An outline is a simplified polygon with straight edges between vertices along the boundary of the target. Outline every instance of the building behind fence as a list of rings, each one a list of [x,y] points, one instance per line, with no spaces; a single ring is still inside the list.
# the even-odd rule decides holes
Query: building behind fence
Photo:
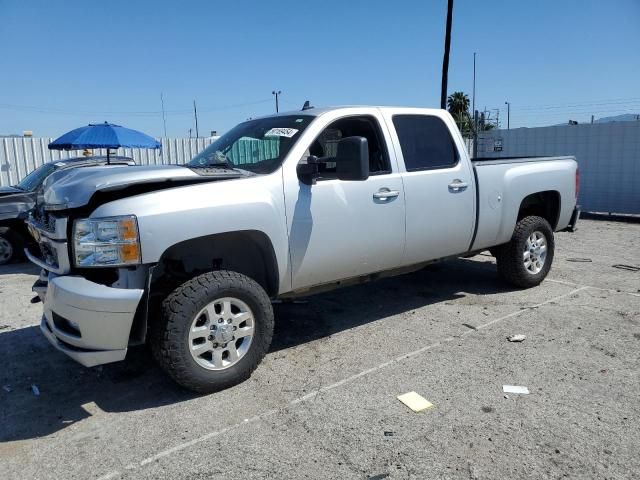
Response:
[[[484,132],[478,136],[478,157],[545,156],[574,155],[578,161],[581,181],[579,201],[584,211],[609,213],[640,214],[640,121],[587,124],[533,128],[522,128]]]
[[[4,186],[16,184],[30,172],[44,163],[83,155],[81,151],[66,151],[50,150],[46,147],[54,139],[48,138],[10,137],[0,139],[0,186]],[[154,150],[130,148],[122,148],[111,151],[113,155],[122,155],[132,158],[140,165],[181,164],[186,162],[214,141],[216,137],[206,138],[167,138],[159,139],[163,147],[159,150]],[[93,155],[106,155],[106,149],[93,149]]]

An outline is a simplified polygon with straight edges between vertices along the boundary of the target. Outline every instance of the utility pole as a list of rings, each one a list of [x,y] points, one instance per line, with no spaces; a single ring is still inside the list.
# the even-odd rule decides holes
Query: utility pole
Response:
[[[443,61],[442,74],[441,97],[441,108],[446,109],[447,92],[448,74],[449,59],[451,39],[452,13],[453,13],[453,0],[448,0],[446,26],[445,40]]]
[[[478,122],[479,112],[476,110],[474,110],[474,122],[473,139],[473,143],[472,154],[473,158],[477,158],[478,135],[477,126],[478,128]]]
[[[163,93],[161,91],[160,97],[161,101],[162,113],[163,123],[164,131],[164,135],[165,139],[167,137],[166,126],[166,121],[164,105],[163,97]]]
[[[272,94],[275,95],[275,103],[276,113],[280,112],[279,111],[279,94],[280,96],[282,92],[279,90],[274,90],[273,89]]]
[[[595,123],[594,122],[594,115],[591,115],[591,124]]]
[[[199,136],[198,123],[197,110],[196,106],[196,102],[195,100],[193,101],[194,111],[195,122],[196,138],[200,137]]]
[[[475,104],[476,72],[476,51],[473,54],[473,77],[472,100],[472,111],[474,116],[473,131],[473,158],[477,157],[477,151],[478,129],[478,112],[475,108]]]
[[[509,131],[510,127],[510,102],[506,101],[505,100],[505,104],[507,105],[507,128]]]
[[[476,52],[474,52],[473,55],[473,77],[472,98],[472,112],[475,112],[475,108],[476,84]]]

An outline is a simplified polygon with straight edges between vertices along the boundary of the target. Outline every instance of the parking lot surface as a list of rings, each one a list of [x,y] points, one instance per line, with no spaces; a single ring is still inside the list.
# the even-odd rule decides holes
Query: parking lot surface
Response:
[[[249,381],[225,391],[203,397],[180,390],[155,367],[145,349],[130,351],[128,361],[87,370],[54,350],[38,331],[42,305],[29,303],[37,270],[26,263],[0,267],[0,479],[126,478],[460,478],[483,479],[543,478],[632,478],[640,473],[640,272],[613,265],[639,266],[640,224],[582,220],[576,233],[557,233],[556,257],[549,277],[540,287],[518,291],[497,280],[494,259],[487,254],[434,265],[416,273],[315,296],[302,303],[276,304],[276,331],[272,349]],[[415,414],[395,398],[414,390],[435,405]],[[528,386],[530,395],[503,394],[502,385]],[[507,335],[526,334],[523,343],[509,343]]]

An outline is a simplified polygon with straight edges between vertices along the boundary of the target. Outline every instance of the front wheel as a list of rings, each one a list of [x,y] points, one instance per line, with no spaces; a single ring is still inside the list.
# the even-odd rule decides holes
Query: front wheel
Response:
[[[199,276],[185,283],[170,294],[162,303],[162,314],[159,323],[151,327],[151,345],[154,356],[162,368],[172,379],[185,388],[201,393],[209,393],[233,386],[247,379],[266,354],[272,339],[274,318],[270,299],[262,287],[253,280],[237,272],[225,271],[214,271]]]
[[[553,230],[546,219],[536,216],[530,216],[522,219],[517,223],[510,242],[495,249],[499,275],[507,282],[519,287],[526,288],[536,286],[542,282],[550,270],[554,255],[554,237]]]

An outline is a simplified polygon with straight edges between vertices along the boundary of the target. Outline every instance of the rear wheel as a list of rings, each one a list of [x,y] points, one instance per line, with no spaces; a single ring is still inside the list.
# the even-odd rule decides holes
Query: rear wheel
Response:
[[[9,228],[0,229],[0,265],[7,264],[17,259],[22,258],[23,254],[22,252],[23,244],[21,237]]]
[[[229,271],[216,271],[201,275],[185,283],[170,294],[163,302],[161,322],[152,328],[151,345],[154,356],[162,368],[179,384],[188,389],[202,393],[214,392],[234,385],[248,378],[266,354],[271,342],[273,331],[273,311],[269,297],[259,284],[244,275]]]
[[[554,255],[554,236],[552,228],[544,218],[536,216],[530,216],[522,219],[517,223],[510,242],[499,247],[495,247],[496,257],[499,275],[507,282],[519,287],[527,288],[535,286],[542,282],[550,270]]]

